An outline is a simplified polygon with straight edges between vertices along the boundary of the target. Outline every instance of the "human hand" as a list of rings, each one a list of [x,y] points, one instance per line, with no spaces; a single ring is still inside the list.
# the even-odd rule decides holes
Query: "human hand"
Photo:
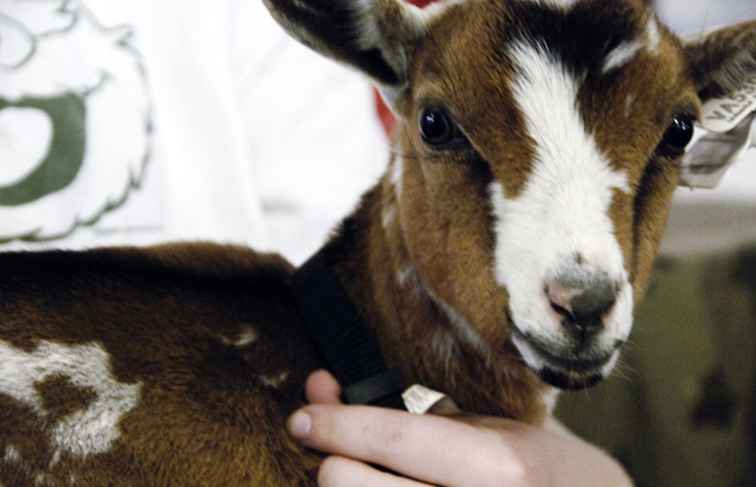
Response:
[[[566,431],[532,426],[501,418],[460,416],[454,418],[431,415],[418,416],[404,412],[364,406],[346,406],[339,403],[340,387],[330,374],[320,371],[310,376],[305,387],[310,404],[289,418],[289,432],[304,445],[331,455],[322,463],[318,476],[318,486],[323,487],[418,487],[432,485],[451,487],[504,486],[508,487],[597,486],[628,486],[633,484],[619,465],[607,454]],[[386,467],[395,473],[381,471],[371,465]]]

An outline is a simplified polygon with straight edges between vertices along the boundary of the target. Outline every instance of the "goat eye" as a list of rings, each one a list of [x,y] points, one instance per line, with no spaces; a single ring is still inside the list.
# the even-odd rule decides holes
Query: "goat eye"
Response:
[[[464,140],[464,137],[456,125],[448,114],[444,110],[436,108],[424,109],[420,117],[419,123],[420,133],[424,142],[432,146],[438,147],[447,145],[456,141]]]
[[[664,135],[662,144],[668,148],[679,151],[684,151],[693,138],[694,132],[694,124],[691,116],[687,115],[679,115],[673,118],[672,123],[667,130]]]

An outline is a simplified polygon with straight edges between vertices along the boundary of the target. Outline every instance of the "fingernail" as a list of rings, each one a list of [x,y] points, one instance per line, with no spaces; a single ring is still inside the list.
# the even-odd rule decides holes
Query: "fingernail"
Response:
[[[297,411],[289,420],[288,427],[290,434],[296,438],[304,439],[310,434],[312,426],[312,420],[309,414],[302,411]]]

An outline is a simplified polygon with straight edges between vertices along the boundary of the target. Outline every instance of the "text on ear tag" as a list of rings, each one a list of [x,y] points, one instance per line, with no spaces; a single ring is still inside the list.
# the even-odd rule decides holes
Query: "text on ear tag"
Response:
[[[730,167],[742,160],[749,149],[756,146],[756,103],[745,117],[739,116],[742,122],[733,129],[723,133],[698,127],[693,141],[683,157],[681,180],[680,185],[692,188],[699,188],[712,189],[718,186]]]

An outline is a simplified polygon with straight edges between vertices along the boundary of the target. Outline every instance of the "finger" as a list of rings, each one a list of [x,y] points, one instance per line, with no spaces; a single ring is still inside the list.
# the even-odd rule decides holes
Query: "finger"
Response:
[[[305,388],[307,400],[311,403],[322,404],[340,404],[341,387],[333,376],[328,372],[324,370],[318,370],[310,375],[306,381]]]
[[[515,452],[495,433],[461,422],[438,416],[426,415],[422,416],[386,409],[358,406],[324,405],[311,405],[295,413],[289,421],[290,432],[305,445],[321,451],[384,466],[407,476],[435,484],[454,485],[468,485],[467,471],[500,472],[507,455],[513,456]]]
[[[318,473],[318,487],[422,487],[427,485],[408,479],[402,478],[392,474],[380,471],[364,463],[341,457],[332,456],[326,459],[321,466]]]

